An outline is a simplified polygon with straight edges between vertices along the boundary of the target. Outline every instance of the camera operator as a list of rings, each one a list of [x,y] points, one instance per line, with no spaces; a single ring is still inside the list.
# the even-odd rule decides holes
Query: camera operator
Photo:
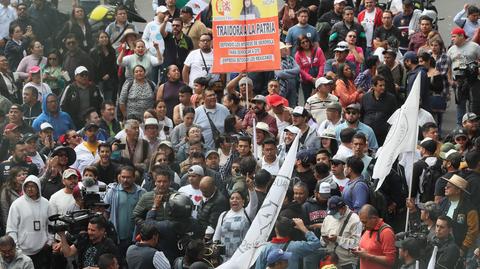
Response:
[[[436,225],[435,236],[434,240],[435,244],[438,248],[436,259],[435,268],[454,268],[457,262],[460,257],[460,249],[456,244],[452,235],[453,226],[453,222],[451,218],[444,215],[442,215],[437,218]]]
[[[189,240],[202,237],[196,221],[190,216],[193,208],[193,204],[190,198],[183,194],[177,193],[169,193],[167,194],[156,194],[154,198],[153,206],[147,213],[146,219],[145,223],[153,224],[157,229],[162,240],[158,242],[158,247],[156,248],[163,252],[171,264],[173,264],[175,259],[183,254],[182,250]],[[162,203],[167,218],[159,221],[157,219],[157,215],[163,211],[160,210]]]
[[[395,242],[395,246],[399,248],[399,257],[402,262],[400,269],[416,269],[416,263],[417,259],[420,263],[420,267],[418,268],[424,268],[424,265],[420,259],[419,261],[420,255],[420,245],[417,240],[418,239],[412,238],[406,238],[406,239],[399,241]]]
[[[472,73],[469,77],[465,72],[467,67],[466,65],[472,62],[480,61],[480,46],[474,42],[468,40],[464,30],[457,27],[452,30],[451,33],[453,44],[448,50],[447,55],[452,64],[449,73],[449,83],[456,88],[455,97],[457,105],[457,125],[461,126],[463,116],[466,112],[466,102],[469,97],[469,93],[477,93],[479,89],[478,80]],[[480,105],[475,102],[469,106],[476,108],[476,107]],[[470,110],[470,111],[477,114],[479,113],[478,109]],[[472,80],[467,83],[468,77]],[[477,75],[479,71],[475,70]],[[471,84],[476,81],[475,85]],[[471,103],[474,100],[470,100]]]
[[[437,219],[440,214],[440,210],[438,206],[435,202],[431,201],[425,203],[421,203],[416,206],[415,205],[412,198],[408,199],[406,204],[409,209],[410,214],[409,217],[409,227],[412,232],[422,232],[421,227],[425,227],[428,232],[427,237],[427,242],[432,242],[435,235],[435,224]]]
[[[84,268],[90,266],[98,267],[98,260],[101,255],[105,253],[110,253],[116,255],[118,261],[119,260],[118,251],[116,245],[110,238],[106,237],[107,221],[103,216],[96,216],[89,220],[87,233],[81,233],[77,241],[73,245],[69,245],[65,232],[59,232],[58,234],[61,239],[61,250],[65,257],[70,257],[78,254],[79,268]]]
[[[190,268],[190,266],[194,263],[198,261],[203,261],[205,252],[206,252],[205,247],[204,241],[200,239],[196,239],[191,241],[186,245],[185,250],[185,255],[176,259],[175,260],[172,268],[175,269],[183,269]]]

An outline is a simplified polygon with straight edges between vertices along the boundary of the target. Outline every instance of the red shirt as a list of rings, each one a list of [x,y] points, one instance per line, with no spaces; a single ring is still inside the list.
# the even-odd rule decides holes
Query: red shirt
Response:
[[[364,232],[361,238],[359,246],[362,250],[366,250],[370,255],[381,256],[386,256],[390,262],[390,266],[385,266],[375,263],[370,260],[360,259],[360,268],[377,269],[389,269],[393,266],[395,259],[396,255],[395,240],[395,236],[391,228],[384,228],[381,233],[379,242],[377,239],[377,235],[379,227],[385,222],[381,218],[373,230],[368,230]]]

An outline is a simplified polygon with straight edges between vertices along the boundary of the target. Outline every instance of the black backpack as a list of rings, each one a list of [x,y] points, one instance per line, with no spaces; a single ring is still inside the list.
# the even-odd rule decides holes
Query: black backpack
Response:
[[[423,170],[421,183],[423,191],[420,196],[421,202],[425,202],[434,200],[434,194],[436,182],[443,174],[441,166],[441,161],[437,158],[434,165],[430,166],[426,163],[424,159],[419,160],[423,166]]]
[[[381,218],[385,217],[387,213],[387,206],[388,208],[386,197],[384,193],[381,190],[375,191],[378,181],[373,182],[372,180],[366,180],[362,178],[362,179],[358,180],[353,184],[352,189],[352,193],[355,189],[355,185],[359,182],[363,182],[367,185],[368,189],[368,203],[377,209]]]

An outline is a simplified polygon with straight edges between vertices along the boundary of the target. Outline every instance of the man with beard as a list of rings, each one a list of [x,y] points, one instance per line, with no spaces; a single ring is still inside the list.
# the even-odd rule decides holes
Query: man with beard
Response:
[[[73,196],[73,190],[78,183],[78,178],[77,171],[73,169],[69,168],[64,171],[63,176],[62,182],[64,186],[64,188],[58,191],[51,196],[49,200],[49,208],[51,215],[58,214],[62,215],[67,213],[68,209],[75,204],[75,200]]]
[[[359,104],[355,103],[356,104],[351,104],[347,106],[344,113],[345,121],[336,127],[335,130],[337,138],[340,142],[340,134],[342,130],[346,128],[350,128],[354,129],[357,133],[359,132],[363,133],[367,137],[368,143],[368,148],[372,150],[377,150],[378,146],[377,140],[374,132],[372,128],[364,123],[360,122],[360,114],[361,108]]]
[[[12,237],[6,235],[1,237],[0,238],[0,267],[5,268],[16,268],[31,269],[35,269],[31,258],[19,251],[17,251],[15,242]]]
[[[87,233],[81,234],[80,239],[76,241],[73,245],[69,245],[64,231],[59,233],[61,240],[61,251],[65,257],[71,257],[78,254],[80,268],[90,267],[91,266],[96,267],[100,256],[105,253],[110,253],[116,255],[117,261],[121,260],[114,242],[109,238],[105,236],[108,223],[103,216],[94,216],[88,223]]]
[[[301,135],[299,142],[300,142],[299,147],[303,149],[318,150],[320,147],[320,139],[316,136],[316,132],[315,128],[311,128],[308,123],[311,116],[307,110],[304,107],[298,106],[294,108],[292,115],[292,124],[300,130],[299,136]]]
[[[179,70],[183,70],[185,60],[194,46],[191,38],[182,32],[183,23],[182,19],[178,18],[174,18],[171,23],[172,31],[167,33],[167,24],[170,24],[169,20],[171,17],[167,15],[161,24],[160,29],[160,33],[161,33],[165,43],[164,58],[163,66],[177,65]]]
[[[277,157],[281,160],[285,160],[284,159],[290,148],[297,134],[300,134],[300,129],[295,126],[292,125],[288,126],[284,129],[283,144],[281,141],[281,143],[278,147],[278,153]]]
[[[45,172],[40,179],[42,190],[42,196],[46,198],[46,199],[50,199],[51,195],[62,189],[64,186],[62,182],[62,176],[65,170],[76,161],[76,155],[73,149],[69,147],[59,146],[53,150],[51,157],[47,161],[47,163]]]
[[[53,93],[43,97],[42,106],[42,112],[33,122],[33,126],[34,130],[38,132],[42,130],[43,123],[48,123],[52,128],[54,132],[53,138],[56,139],[60,136],[64,134],[71,129],[76,129],[74,125],[73,121],[69,114],[60,110],[58,99],[56,95]]]
[[[98,147],[99,143],[97,139],[97,133],[99,129],[98,125],[94,123],[87,123],[84,128],[86,139],[87,140],[75,147],[75,152],[77,156],[77,161],[71,166],[77,169],[83,174],[83,169],[87,166],[92,165],[95,161],[99,159],[98,152]]]
[[[467,130],[467,134],[470,141],[472,141],[479,136],[479,127],[480,119],[475,113],[469,112],[462,116],[462,126]]]
[[[29,175],[38,175],[39,172],[37,166],[32,163],[27,156],[26,145],[21,141],[19,141],[11,147],[11,158],[7,161],[0,164],[0,183],[4,183],[7,178],[8,178],[11,168],[16,167],[23,167],[27,168]]]
[[[194,80],[199,77],[205,77],[209,78],[212,83],[219,80],[225,81],[225,75],[213,74],[211,71],[213,64],[213,60],[212,39],[212,35],[209,33],[203,33],[199,39],[199,49],[190,52],[185,60],[182,72],[182,78],[185,84],[187,84],[191,87],[195,86],[194,85]]]
[[[266,98],[261,95],[256,95],[252,100],[254,104],[253,109],[248,112],[243,120],[243,127],[247,129],[250,133],[253,126],[253,119],[256,119],[256,122],[263,122],[268,124],[270,133],[276,136],[278,132],[276,121],[274,117],[270,115],[266,112]]]
[[[109,184],[117,181],[116,177],[119,165],[111,161],[112,149],[112,145],[107,143],[100,143],[98,147],[99,160],[93,165],[97,168],[98,174],[98,178],[107,184]]]

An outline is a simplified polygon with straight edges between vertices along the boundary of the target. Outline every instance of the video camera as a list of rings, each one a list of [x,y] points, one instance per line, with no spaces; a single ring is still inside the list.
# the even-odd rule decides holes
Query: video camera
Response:
[[[81,189],[81,193],[85,208],[90,209],[96,204],[102,202],[101,192],[103,194],[106,190],[106,186],[102,186],[98,185],[96,181],[92,178],[88,177],[85,177],[82,182],[83,183],[83,187]]]
[[[88,226],[89,221],[94,217],[103,214],[93,212],[88,209],[81,210],[70,212],[64,215],[56,214],[49,217],[48,220],[55,223],[48,225],[48,233],[55,234],[61,232],[68,231],[72,235],[77,235],[82,231],[86,231]]]
[[[464,64],[461,64],[457,67],[452,70],[457,71],[458,71],[458,73],[455,77],[466,78],[469,80],[476,80],[479,73],[479,67],[477,62],[476,61],[472,61],[472,62]]]
[[[208,261],[208,263],[216,267],[223,263],[223,259],[222,255],[225,255],[225,245],[224,245],[217,241],[213,242],[211,242],[205,246],[204,260]]]

